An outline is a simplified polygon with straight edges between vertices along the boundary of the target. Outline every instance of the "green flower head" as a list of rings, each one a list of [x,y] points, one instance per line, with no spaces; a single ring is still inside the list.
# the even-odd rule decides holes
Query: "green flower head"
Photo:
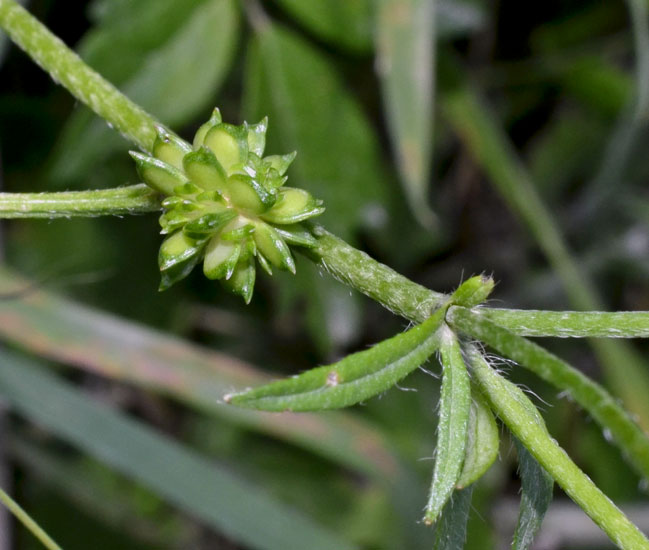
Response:
[[[272,275],[272,266],[295,273],[295,262],[287,244],[309,247],[316,246],[315,238],[299,223],[324,212],[322,202],[315,199],[306,191],[285,186],[287,170],[296,154],[263,156],[268,119],[252,125],[246,123],[236,126],[222,122],[219,110],[215,109],[209,121],[200,127],[195,136],[193,147],[161,128],[155,141],[152,156],[132,151],[139,175],[150,186],[167,196],[163,203],[164,212],[160,219],[163,234],[167,235],[160,248],[159,261],[161,276],[160,290],[166,289],[189,274],[196,264],[202,260],[204,273],[208,278],[221,280],[226,287],[249,303],[253,293],[256,274],[255,258],[265,271]]]

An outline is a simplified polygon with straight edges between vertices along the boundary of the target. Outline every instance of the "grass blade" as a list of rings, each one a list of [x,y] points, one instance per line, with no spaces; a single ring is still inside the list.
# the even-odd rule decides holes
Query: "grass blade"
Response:
[[[436,218],[428,203],[428,187],[432,148],[435,56],[436,0],[383,0],[378,3],[376,38],[377,46],[377,65],[383,93],[385,109],[401,178],[411,209],[421,224],[427,227],[435,227]]]
[[[76,508],[98,520],[102,523],[152,547],[158,548],[179,549],[191,547],[198,538],[200,528],[179,514],[169,506],[155,506],[144,511],[139,503],[145,500],[158,504],[160,499],[133,482],[109,471],[104,466],[87,458],[72,459],[69,454],[53,451],[45,444],[36,443],[37,438],[18,436],[14,431],[7,440],[9,456],[27,472],[30,479],[34,478],[62,496]]]
[[[438,344],[437,331],[443,321],[446,308],[442,306],[427,321],[407,331],[382,342],[370,349],[347,356],[339,362],[332,365],[315,368],[293,378],[283,380],[244,392],[227,396],[227,401],[238,406],[270,411],[307,411],[339,408],[349,406],[374,396],[388,389],[401,379],[424,363],[437,348]]]
[[[36,289],[33,282],[21,278],[9,271],[0,269],[0,287],[4,289],[6,297],[0,309],[0,337],[42,356],[113,379],[124,381],[171,397],[229,422],[286,440],[359,472],[382,477],[391,476],[399,466],[384,435],[368,424],[343,412],[331,412],[324,415],[271,414],[224,406],[221,397],[235,388],[263,384],[268,378],[249,365],[224,354],[196,346],[174,337],[79,304],[46,291]],[[5,289],[19,289],[17,295]]]
[[[60,546],[31,518],[27,512],[4,491],[0,487],[0,500],[7,508],[44,546],[50,550],[62,550]]]
[[[467,525],[470,512],[473,488],[469,487],[462,490],[456,491],[444,508],[435,531],[434,550],[457,550],[463,548],[466,540]]]
[[[541,526],[542,520],[552,499],[554,480],[518,440],[514,438],[518,456],[519,472],[522,484],[522,490],[519,514],[512,547],[513,550],[529,550]]]
[[[311,547],[334,550],[351,549],[352,545],[271,497],[258,488],[236,477],[224,468],[118,412],[89,398],[32,362],[6,352],[0,352],[0,394],[14,410],[73,445],[152,490],[170,502],[237,541],[253,548],[264,550],[280,550]]]
[[[436,522],[442,510],[451,496],[460,476],[465,456],[470,405],[471,403],[470,382],[457,337],[445,324],[440,334],[440,349],[443,372],[439,410],[439,417],[435,464],[429,500],[425,509],[424,522],[429,525]]]
[[[448,319],[453,327],[483,342],[503,355],[512,359],[566,393],[590,414],[604,429],[610,432],[612,437],[635,468],[644,477],[649,479],[649,439],[618,403],[605,389],[553,354],[541,347],[496,325],[478,314],[462,308],[454,308]]]

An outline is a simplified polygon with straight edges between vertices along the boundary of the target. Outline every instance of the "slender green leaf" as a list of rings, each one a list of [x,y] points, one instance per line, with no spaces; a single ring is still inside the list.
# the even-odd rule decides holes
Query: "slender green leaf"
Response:
[[[437,0],[380,0],[378,4],[376,37],[377,45],[377,68],[381,82],[386,113],[389,124],[393,147],[396,153],[401,178],[412,210],[420,223],[427,227],[435,226],[436,218],[428,204],[429,178],[432,150],[435,58],[435,17]]]
[[[498,427],[494,416],[484,398],[478,389],[472,386],[471,391],[472,398],[467,433],[466,451],[461,474],[456,484],[459,490],[472,484],[485,474],[498,456],[499,448],[499,436]]]
[[[175,505],[236,540],[252,548],[274,550],[311,547],[334,550],[351,549],[352,545],[271,497],[260,489],[234,476],[225,467],[220,466],[124,415],[92,400],[31,361],[0,351],[0,395],[17,411],[73,445],[144,485]]]
[[[605,389],[571,366],[543,348],[494,324],[477,313],[461,308],[456,308],[447,316],[451,326],[485,343],[503,355],[514,360],[564,392],[588,412],[603,428],[609,432],[630,462],[641,475],[649,479],[649,439],[612,396]]]
[[[0,500],[7,508],[24,526],[28,530],[41,542],[44,547],[50,550],[62,550],[60,546],[44,531],[10,495],[0,488]]]
[[[40,355],[111,378],[131,383],[169,396],[235,424],[291,442],[354,470],[383,478],[391,476],[400,468],[385,436],[371,425],[344,412],[332,412],[315,416],[307,414],[272,414],[224,406],[221,397],[235,388],[263,384],[268,377],[246,363],[223,354],[193,345],[167,334],[110,315],[36,288],[36,283],[18,277],[8,271],[0,270],[0,285],[6,298],[0,309],[0,337]]]
[[[407,331],[382,342],[370,349],[350,355],[335,364],[312,369],[300,375],[240,393],[229,395],[226,400],[235,405],[269,411],[306,411],[339,408],[349,406],[374,396],[386,390],[424,363],[437,348],[438,344],[437,331],[443,321],[446,308],[440,308],[425,322]]]
[[[170,126],[175,126],[185,123],[214,101],[215,93],[226,75],[233,58],[239,26],[238,10],[233,0],[208,0],[199,4],[191,13],[184,24],[168,40],[163,46],[147,55],[138,68],[121,86],[126,95]],[[99,162],[110,153],[127,147],[126,142],[119,136],[110,130],[103,121],[80,114],[70,122],[65,131],[52,168],[52,178],[67,184],[83,175],[95,162]]]
[[[445,324],[440,331],[440,351],[443,370],[443,375],[439,407],[439,417],[435,464],[429,499],[425,509],[424,522],[429,525],[435,523],[454,490],[462,471],[467,441],[467,433],[471,403],[470,382],[457,337]]]
[[[502,327],[520,336],[537,337],[544,337],[551,336],[565,338],[597,337],[602,338],[649,338],[649,312],[643,311],[621,312],[584,312],[562,311],[517,310],[490,308],[481,310],[480,314]]]
[[[519,474],[522,484],[521,500],[517,525],[514,535],[513,550],[529,550],[541,526],[543,518],[552,500],[554,480],[536,460],[519,440],[514,438],[518,456]]]
[[[445,505],[435,529],[435,535],[433,547],[434,550],[459,550],[463,548],[466,540],[467,528],[471,505],[473,487],[469,487],[462,490],[456,491],[450,500]]]
[[[633,523],[619,510],[612,501],[597,488],[587,475],[582,472],[550,435],[540,419],[538,412],[533,412],[534,406],[521,389],[501,376],[489,366],[478,349],[469,345],[468,352],[472,375],[487,398],[493,410],[505,424],[563,489],[622,550],[649,550],[649,542]]]

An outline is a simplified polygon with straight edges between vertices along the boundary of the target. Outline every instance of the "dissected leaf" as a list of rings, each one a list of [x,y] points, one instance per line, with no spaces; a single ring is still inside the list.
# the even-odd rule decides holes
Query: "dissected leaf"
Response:
[[[534,405],[520,388],[499,374],[487,363],[480,350],[470,344],[466,349],[471,366],[472,376],[489,402],[492,409],[502,421],[557,482],[562,488],[610,538],[618,547],[628,549],[649,549],[649,541],[642,533],[628,518],[592,481],[572,460],[550,435],[540,414]]]
[[[513,550],[527,550],[531,548],[535,537],[541,526],[542,521],[551,501],[553,493],[554,480],[527,450],[518,439],[514,438],[518,456],[519,472],[522,484],[521,500],[517,525],[512,546]]]
[[[215,92],[224,78],[232,60],[238,31],[238,11],[233,0],[208,0],[198,4],[187,16],[182,26],[174,33],[166,37],[164,44],[141,58],[135,71],[120,86],[127,96],[168,125],[175,126],[185,123],[213,101]],[[94,163],[98,162],[114,151],[126,148],[126,141],[106,127],[106,123],[87,115],[79,115],[71,120],[63,133],[52,170],[52,179],[68,184],[83,175]],[[110,55],[119,60],[129,56],[117,56],[114,52]]]
[[[445,308],[440,308],[425,322],[407,331],[380,343],[368,350],[352,354],[335,364],[312,369],[300,375],[240,393],[227,396],[226,401],[239,406],[271,411],[306,411],[341,408],[355,404],[388,389],[405,376],[425,362],[438,346],[437,330],[443,320]]]
[[[512,359],[522,366],[532,371],[561,390],[568,390],[571,398],[588,412],[603,428],[611,433],[613,439],[624,451],[625,456],[638,472],[649,479],[649,440],[643,431],[613,397],[601,386],[544,348],[491,322],[480,314],[461,308],[454,308],[449,312],[448,319],[452,326],[492,347],[502,355]]]
[[[425,509],[424,521],[427,525],[435,523],[454,490],[462,471],[467,441],[467,433],[471,398],[470,381],[457,337],[445,324],[440,332],[440,351],[443,373],[439,407],[439,416],[435,463],[429,499]]]
[[[293,548],[352,549],[352,545],[294,510],[290,509],[258,488],[234,476],[227,469],[116,411],[91,399],[29,360],[0,351],[0,396],[19,413],[80,449],[152,490],[170,502],[237,541],[256,549],[279,550]],[[249,526],[254,517],[254,529]]]
[[[400,175],[412,210],[420,223],[427,227],[435,226],[436,218],[428,203],[429,179],[432,151],[435,61],[435,24],[436,2],[429,0],[379,0],[378,5],[376,38],[377,44],[377,69],[381,80],[384,102],[390,129],[392,145],[396,153]]]
[[[461,489],[477,481],[491,466],[497,457],[499,449],[499,436],[498,427],[494,416],[484,398],[478,389],[472,386],[471,391],[472,398],[467,433],[466,451],[461,474],[456,484],[457,488]]]
[[[467,525],[471,507],[472,494],[473,488],[469,487],[455,492],[452,499],[447,502],[442,511],[441,516],[435,529],[435,537],[433,547],[434,550],[459,550],[463,548],[466,540]]]

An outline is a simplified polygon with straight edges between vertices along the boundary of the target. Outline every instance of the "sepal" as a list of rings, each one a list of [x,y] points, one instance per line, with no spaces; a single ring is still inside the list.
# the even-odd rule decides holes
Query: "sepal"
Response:
[[[159,125],[156,129],[157,131],[157,136],[154,142],[152,150],[153,156],[162,161],[180,170],[183,168],[182,161],[184,156],[192,150],[187,143],[165,129]]]
[[[231,173],[232,169],[245,163],[248,155],[248,148],[247,133],[244,128],[225,123],[221,123],[211,128],[207,133],[204,140],[204,145],[212,150],[221,165],[227,173]]]
[[[136,163],[136,168],[138,173],[144,182],[155,190],[166,195],[173,195],[175,187],[188,181],[186,176],[178,169],[156,158],[134,151],[130,151],[129,153]]]
[[[247,137],[248,147],[249,151],[261,157],[265,149],[266,133],[268,125],[268,117],[264,117],[258,124],[246,125],[248,132]]]
[[[311,194],[304,190],[296,188],[282,188],[278,190],[278,196],[275,205],[268,211],[259,215],[262,219],[268,222],[276,224],[293,224],[307,219],[320,214],[325,210],[320,200],[316,200]]]

